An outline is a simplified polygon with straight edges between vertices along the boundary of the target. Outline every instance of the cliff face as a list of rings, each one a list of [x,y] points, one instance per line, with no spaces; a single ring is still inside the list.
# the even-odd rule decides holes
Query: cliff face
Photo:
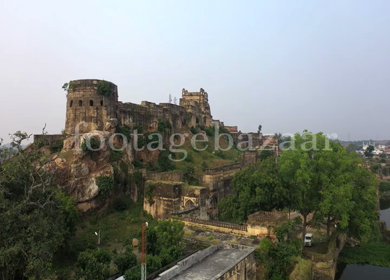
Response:
[[[93,132],[82,134],[79,139],[75,136],[69,136],[65,139],[62,151],[57,155],[53,156],[54,161],[48,166],[55,175],[57,183],[64,187],[65,191],[73,197],[77,203],[79,209],[85,212],[91,209],[99,207],[103,205],[104,201],[98,199],[99,190],[97,183],[98,179],[103,176],[114,177],[114,169],[111,160],[111,150],[107,143],[112,134],[111,132],[103,131],[93,131]],[[87,138],[91,138],[100,139],[101,143],[106,143],[101,150],[94,152],[87,152],[80,149]],[[132,150],[124,150],[122,157],[125,162],[130,162],[132,159]]]

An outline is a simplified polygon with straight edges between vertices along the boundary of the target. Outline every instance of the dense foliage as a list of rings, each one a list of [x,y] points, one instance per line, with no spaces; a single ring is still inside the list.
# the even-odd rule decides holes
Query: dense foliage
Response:
[[[21,279],[25,277],[31,279],[42,279],[51,275],[51,266],[55,254],[63,249],[75,231],[75,223],[78,217],[78,211],[72,198],[66,195],[53,179],[55,174],[47,172],[47,168],[52,160],[42,160],[42,153],[35,151],[28,153],[22,150],[22,141],[30,138],[26,133],[17,132],[13,137],[12,145],[18,152],[12,151],[12,158],[7,157],[11,151],[2,148],[0,157],[8,159],[0,164],[0,218],[1,222],[0,231],[0,274],[2,279]]]
[[[390,267],[390,244],[383,242],[369,242],[371,243],[366,243],[356,247],[345,247],[340,255],[340,261],[344,263],[358,263],[365,264],[367,263],[375,265],[384,266]]]
[[[114,89],[114,85],[110,82],[106,81],[99,81],[97,87],[97,93],[104,96],[109,97],[112,95]]]
[[[260,210],[267,211],[286,208],[299,211],[303,218],[303,236],[305,235],[308,215],[313,213],[312,226],[318,226],[325,221],[329,237],[331,225],[338,224],[337,229],[363,241],[367,241],[378,236],[379,231],[376,222],[378,218],[376,211],[377,201],[376,187],[379,181],[374,174],[365,168],[362,160],[354,153],[348,154],[344,148],[337,142],[330,142],[323,133],[313,134],[306,131],[302,134],[296,134],[289,144],[292,149],[283,152],[277,163],[272,157],[268,157],[257,166],[251,166],[237,173],[233,180],[233,186],[237,194],[230,195],[219,203],[221,219],[244,222],[249,215]]]
[[[106,199],[109,195],[114,185],[114,181],[112,177],[108,176],[101,176],[97,179],[97,183],[99,194],[101,198]]]
[[[97,249],[93,250],[87,250],[80,253],[78,257],[77,264],[77,279],[87,280],[92,279],[101,280],[105,280],[109,277],[110,273],[109,266],[110,266],[111,258],[110,254],[106,251]]]

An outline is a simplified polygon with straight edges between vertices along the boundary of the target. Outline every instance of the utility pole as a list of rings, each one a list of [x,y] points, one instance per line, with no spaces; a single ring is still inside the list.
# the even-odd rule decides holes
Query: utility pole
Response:
[[[141,272],[141,280],[146,280],[147,274],[147,232],[148,224],[147,222],[142,224],[142,253]]]

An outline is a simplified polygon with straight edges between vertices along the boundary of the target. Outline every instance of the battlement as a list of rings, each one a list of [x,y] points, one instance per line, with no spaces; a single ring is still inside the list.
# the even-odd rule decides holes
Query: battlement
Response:
[[[67,115],[65,129],[68,134],[74,134],[78,124],[85,122],[86,125],[79,126],[79,132],[84,133],[94,130],[104,130],[112,118],[118,119],[120,124],[133,127],[140,126],[149,131],[153,131],[157,129],[159,120],[165,120],[169,121],[174,129],[180,129],[184,126],[210,126],[212,123],[212,118],[208,101],[208,94],[201,88],[199,92],[189,92],[183,88],[179,106],[178,104],[164,103],[157,104],[152,102],[144,101],[140,104],[118,101],[118,91],[117,87],[114,83],[102,80],[95,79],[73,80],[68,85],[67,106]]]
[[[182,90],[182,94],[183,98],[185,96],[203,96],[207,98],[208,97],[208,93],[202,88],[200,88],[199,92],[190,92],[184,88]]]

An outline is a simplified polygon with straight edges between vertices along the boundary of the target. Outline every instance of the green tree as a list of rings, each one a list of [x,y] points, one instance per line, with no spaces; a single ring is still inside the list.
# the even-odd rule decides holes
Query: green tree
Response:
[[[260,155],[260,159],[263,160],[267,159],[268,157],[272,157],[273,155],[273,153],[271,149],[270,151],[270,147],[266,147],[266,149],[261,151]]]
[[[139,265],[135,267],[126,271],[124,276],[125,280],[137,280],[141,279],[141,266]]]
[[[137,265],[137,259],[136,255],[132,252],[131,248],[127,248],[124,254],[120,254],[116,257],[114,262],[118,269],[118,272],[122,275],[124,274],[126,270],[130,269],[135,266]]]
[[[154,272],[158,270],[162,267],[162,262],[160,257],[155,255],[148,255],[147,258],[147,273],[149,274]]]
[[[373,152],[375,149],[375,147],[371,145],[369,145],[365,151],[364,154],[366,157],[372,158],[373,156]]]
[[[177,246],[178,248],[182,248],[183,244],[182,243],[182,239],[184,235],[184,223],[179,221],[160,221],[157,226],[156,228],[157,240],[159,248],[168,248],[173,246]]]
[[[236,195],[229,195],[226,199],[222,199],[219,204],[220,216],[223,220],[226,219],[242,222],[246,221],[248,216],[249,215],[260,210],[269,211],[273,209],[281,209],[285,207],[286,199],[288,197],[286,192],[279,177],[279,168],[274,159],[270,157],[261,162],[259,166],[250,166],[239,172],[237,172],[233,179],[232,183],[233,187],[236,192]]]
[[[357,146],[355,144],[351,143],[346,146],[346,150],[348,154],[355,152],[356,152],[357,148]]]
[[[55,179],[56,172],[46,172],[53,160],[44,158],[42,153],[38,150],[27,152],[22,149],[22,142],[30,136],[19,131],[12,136],[12,149],[1,149],[0,158],[9,158],[0,163],[0,218],[1,222],[0,231],[0,270],[2,279],[40,279],[50,276],[50,269],[54,254],[64,246],[74,232],[76,219],[78,218],[78,211],[72,198],[63,193]],[[12,158],[8,155],[12,151]]]
[[[77,264],[77,278],[85,280],[93,279],[100,280],[106,280],[109,276],[109,266],[111,261],[111,257],[107,251],[103,250],[95,249],[97,250],[91,250],[89,249],[80,253],[78,257]]]
[[[289,208],[298,210],[303,217],[303,239],[306,233],[307,221],[308,215],[316,210],[320,201],[320,181],[321,175],[318,163],[321,154],[328,151],[324,151],[328,138],[321,133],[313,134],[306,131],[302,134],[296,133],[293,140],[293,149],[283,152],[279,160],[280,166],[280,173],[284,187],[288,194]]]

